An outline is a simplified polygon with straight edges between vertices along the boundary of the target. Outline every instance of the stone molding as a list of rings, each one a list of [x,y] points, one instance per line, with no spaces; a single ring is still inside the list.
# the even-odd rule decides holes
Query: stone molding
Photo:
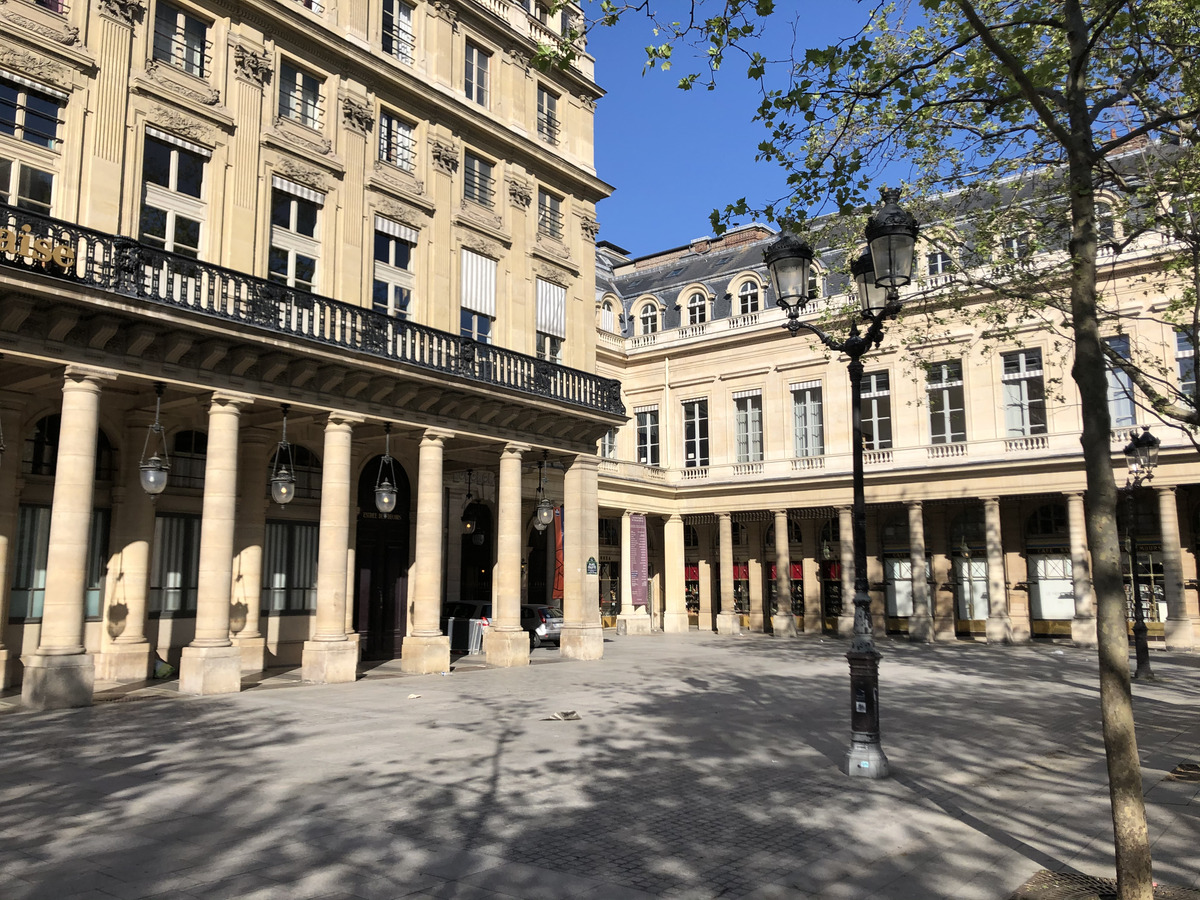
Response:
[[[256,84],[261,88],[270,82],[272,74],[271,55],[265,50],[257,52],[242,44],[237,43],[233,45],[235,75],[243,80]]]
[[[343,121],[349,129],[363,136],[368,136],[372,133],[375,123],[375,118],[371,104],[348,96],[343,96],[342,104]]]
[[[457,172],[460,160],[459,152],[453,145],[444,143],[436,139],[430,139],[431,157],[436,168],[446,174],[452,175]]]
[[[508,194],[510,202],[514,205],[527,210],[531,206],[533,197],[531,188],[528,182],[523,179],[515,178],[510,178],[508,181]]]
[[[30,19],[6,8],[0,14],[0,18],[17,26],[40,36],[66,46],[72,46],[78,42],[79,28],[72,25],[66,24],[56,27]],[[7,0],[0,0],[1,4]]]
[[[140,0],[100,0],[101,13],[111,19],[131,28],[141,22],[146,8]]]
[[[147,117],[147,121],[166,130],[211,146],[215,144],[214,129],[188,116],[161,106],[154,106]]]

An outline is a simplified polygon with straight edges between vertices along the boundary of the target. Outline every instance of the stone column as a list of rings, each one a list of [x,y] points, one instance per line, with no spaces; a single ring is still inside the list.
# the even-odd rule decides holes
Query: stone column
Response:
[[[522,456],[532,448],[525,444],[509,443],[503,449],[500,456],[497,496],[497,557],[493,572],[492,601],[493,621],[483,637],[483,647],[488,665],[504,667],[529,665],[530,637],[520,624],[520,574],[522,547]]]
[[[253,400],[241,395],[214,393],[208,411],[208,438],[200,540],[195,639],[181,653],[179,688],[181,693],[206,694],[239,692],[241,684],[241,651],[231,643],[230,630],[233,566],[234,530],[237,517],[237,488],[240,411]]]
[[[95,673],[93,657],[85,652],[83,643],[86,564],[92,509],[101,382],[112,378],[112,374],[75,366],[67,366],[63,388],[60,437],[53,494],[45,592],[39,645],[35,653],[22,658],[25,668],[21,694],[24,705],[38,710],[91,705]]]
[[[853,539],[853,513],[851,507],[842,507],[838,509],[839,525],[841,573],[841,592],[842,606],[837,625],[837,635],[849,637],[853,635],[854,615],[853,598],[855,594],[855,571]]]
[[[1087,546],[1084,495],[1081,491],[1067,494],[1069,527],[1069,536],[1075,610],[1072,626],[1072,639],[1076,646],[1092,648],[1097,647],[1097,630],[1094,603],[1094,594],[1090,574],[1090,559]]]
[[[929,642],[933,640],[933,620],[930,606],[929,587],[926,571],[926,555],[922,500],[912,500],[907,503],[909,526],[910,556],[913,613],[910,619],[908,635],[911,640]]]
[[[442,595],[443,557],[443,467],[444,445],[453,433],[429,429],[424,432],[419,449],[415,557],[410,595],[412,607],[408,634],[402,641],[401,671],[411,674],[421,674],[450,671],[450,641],[441,631],[440,619]]]
[[[1173,651],[1189,651],[1196,648],[1196,626],[1200,623],[1186,608],[1183,581],[1181,551],[1181,542],[1176,491],[1174,487],[1156,487],[1159,505],[1164,598],[1167,605],[1167,619],[1164,625],[1166,648]]]
[[[791,596],[792,592],[788,532],[787,510],[774,510],[774,519],[776,580],[776,609],[772,617],[772,630],[776,636],[791,637],[797,634],[796,622],[791,607]]]
[[[599,459],[594,455],[578,455],[571,463],[564,476],[564,623],[560,643],[560,656],[588,661],[603,657],[603,630],[600,619],[598,570],[593,574],[588,572],[588,563],[598,558],[598,477]]]
[[[802,562],[803,570],[802,586],[804,601],[804,632],[819,634],[823,631],[824,615],[820,566],[820,522],[814,519],[805,519],[800,522],[802,544],[804,551]]]
[[[1010,619],[1008,613],[1004,553],[999,498],[984,498],[986,552],[987,556],[989,614],[986,626],[986,634],[988,643],[1011,643],[1013,639]]]
[[[268,472],[275,446],[263,434],[251,434],[243,437],[239,467],[239,494],[238,517],[235,527],[235,553],[232,592],[233,611],[238,614],[244,609],[244,624],[238,629],[236,621],[232,622],[233,643],[241,651],[241,672],[250,674],[262,672],[265,665],[265,636],[261,633],[262,568],[267,510],[270,502],[267,498]]]
[[[751,632],[761,634],[765,633],[765,624],[764,611],[766,600],[766,593],[761,550],[763,538],[757,523],[746,529],[750,547],[753,548],[747,560],[748,616],[748,625]]]
[[[664,541],[665,571],[665,611],[663,621],[663,630],[667,633],[686,633],[691,629],[686,607],[686,593],[684,533],[684,524],[682,516],[676,513],[665,517]]]
[[[1023,515],[1020,503],[1014,502],[1001,507],[1000,516],[1002,524],[1001,533],[1008,536],[1008,543],[1003,546],[1004,565],[1008,583],[1012,586],[1007,595],[1008,613],[1013,643],[1028,643],[1032,636],[1028,561],[1023,548]]]
[[[730,513],[719,513],[718,517],[720,578],[720,608],[717,617],[717,633],[724,635],[737,635],[741,633],[740,618],[734,607],[734,564],[732,534],[732,521]]]
[[[21,489],[19,448],[23,437],[23,418],[24,404],[6,399],[0,402],[0,425],[7,440],[8,449],[0,460],[0,690],[9,687],[9,662],[10,652],[3,642],[4,630],[9,618],[9,599],[12,577],[11,561],[17,537],[18,509]]]
[[[316,683],[348,683],[357,679],[358,645],[347,640],[346,618],[347,608],[347,571],[352,502],[353,462],[352,430],[362,418],[336,412],[330,414],[325,426],[318,551],[317,604],[314,636],[304,643],[301,672],[303,680]]]
[[[125,454],[119,502],[114,502],[113,543],[115,552],[110,563],[111,570],[105,600],[104,633],[109,639],[97,661],[98,676],[103,680],[121,682],[141,681],[150,677],[152,649],[145,636],[146,612],[149,581],[150,554],[155,528],[155,504],[140,485],[140,458],[134,450],[141,447],[152,419],[146,416],[134,416],[124,435]]]
[[[929,512],[929,539],[927,549],[929,553],[931,574],[930,580],[931,602],[934,630],[934,641],[953,641],[957,639],[956,626],[957,611],[955,606],[956,594],[954,587],[953,565],[950,556],[944,506],[934,506]]]
[[[699,594],[698,599],[698,619],[699,631],[703,633],[712,633],[715,626],[713,603],[712,578],[711,565],[708,558],[704,557],[698,561]]]

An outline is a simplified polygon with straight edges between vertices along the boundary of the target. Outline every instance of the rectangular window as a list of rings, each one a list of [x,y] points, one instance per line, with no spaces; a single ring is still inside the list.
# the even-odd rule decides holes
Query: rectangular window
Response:
[[[174,613],[195,610],[198,575],[200,528],[200,517],[159,514],[155,520],[155,531],[151,565],[148,611],[152,613]]]
[[[379,138],[379,159],[407,171],[412,171],[414,166],[415,141],[412,125],[389,112],[383,110],[380,115]]]
[[[1029,349],[1002,354],[1002,379],[1006,434],[1009,438],[1047,433],[1047,424],[1041,350]]]
[[[464,307],[461,311],[460,320],[460,336],[486,344],[491,343],[491,335],[494,321],[492,317],[471,310]]]
[[[793,407],[794,453],[795,457],[813,457],[823,455],[822,385],[819,381],[791,384]]]
[[[268,522],[266,526],[262,566],[261,608],[263,612],[315,610],[319,527],[315,524]]]
[[[464,198],[490,208],[494,206],[495,196],[494,168],[492,164],[471,153],[466,153],[464,157]]]
[[[563,339],[543,332],[536,332],[536,355],[540,359],[561,364],[562,356]]]
[[[707,400],[695,400],[683,403],[684,457],[686,468],[703,468],[709,466],[709,429]]]
[[[1128,374],[1115,365],[1107,364],[1108,404],[1112,428],[1127,428],[1136,424],[1136,410],[1131,379]],[[1123,359],[1128,359],[1130,351],[1129,337],[1124,334],[1105,339],[1105,344]]]
[[[608,459],[612,459],[616,457],[616,439],[617,431],[616,427],[612,427],[601,437],[599,448],[599,455],[603,458]]]
[[[1176,334],[1176,350],[1177,370],[1179,382],[1179,390],[1188,403],[1195,406],[1196,400],[1195,353],[1196,343],[1187,332],[1179,331]]]
[[[165,62],[199,78],[207,78],[209,70],[209,63],[207,51],[207,25],[173,5],[160,1],[156,10],[152,53],[153,59]]]
[[[276,177],[273,181],[271,217],[271,242],[268,261],[268,279],[311,292],[314,288],[320,245],[317,235],[318,214],[321,207],[319,193]]]
[[[372,306],[378,313],[406,320],[410,314],[415,281],[413,269],[413,254],[415,250],[416,233],[411,229],[377,216],[374,244],[374,268]]]
[[[467,98],[486,108],[489,104],[489,74],[490,54],[471,42],[466,42],[464,88]]]
[[[890,380],[888,371],[864,373],[862,380],[861,418],[864,450],[883,450],[892,448],[892,431],[890,411]]]
[[[948,253],[941,251],[934,251],[927,254],[927,269],[929,277],[949,274],[951,260]]]
[[[461,293],[460,336],[484,343],[490,343],[496,315],[496,284],[498,265],[497,261],[462,247],[461,252]]]
[[[538,199],[538,233],[559,240],[563,238],[563,223],[562,200],[544,190],[539,190]]]
[[[562,350],[566,335],[566,287],[538,277],[536,281],[536,336],[537,344],[536,351],[539,358],[558,363],[562,362]]]
[[[319,129],[321,125],[320,82],[317,77],[287,62],[282,62],[279,71],[279,115],[313,129]]]
[[[0,133],[9,135],[20,140],[50,149],[56,149],[59,142],[58,133],[64,101],[20,84],[0,78]]]
[[[538,89],[538,118],[537,123],[539,136],[548,143],[556,145],[558,141],[560,125],[557,112],[558,102],[558,96],[539,84]]]
[[[49,215],[51,211],[54,175],[24,163],[0,158],[0,201],[31,212]]]
[[[203,200],[206,153],[197,152],[202,148],[181,146],[182,142],[177,140],[169,141],[147,134],[143,159],[143,198],[140,225],[140,236],[142,240],[161,249],[195,258],[199,256],[202,223],[205,218],[206,205]]]
[[[763,460],[763,430],[761,393],[755,392],[734,397],[736,442],[736,461],[740,463],[757,462]]]
[[[659,440],[659,423],[657,406],[635,411],[636,425],[636,447],[638,463],[656,467],[660,465]]]
[[[1024,259],[1029,256],[1030,251],[1028,235],[1022,234],[1006,235],[1002,240],[1002,254],[1006,259],[1015,260],[1019,260]]]
[[[412,20],[414,8],[402,0],[383,0],[382,39],[383,52],[407,64],[412,64],[415,44]]]
[[[20,505],[18,512],[17,531],[10,596],[9,620],[37,619],[42,617],[47,571],[51,514],[51,507]],[[86,618],[95,619],[101,615],[108,556],[110,517],[110,509],[97,508],[92,511],[85,566],[84,613]]]
[[[927,382],[926,386],[929,412],[931,443],[936,444],[956,443],[965,441],[965,423],[963,371],[961,361],[948,361],[930,365],[927,371]]]

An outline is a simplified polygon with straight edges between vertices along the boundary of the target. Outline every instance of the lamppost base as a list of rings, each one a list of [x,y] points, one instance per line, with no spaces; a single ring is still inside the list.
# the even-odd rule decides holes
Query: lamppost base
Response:
[[[889,764],[880,744],[867,742],[853,741],[851,746],[846,755],[846,764],[845,773],[848,777],[855,778],[881,779],[889,777]]]

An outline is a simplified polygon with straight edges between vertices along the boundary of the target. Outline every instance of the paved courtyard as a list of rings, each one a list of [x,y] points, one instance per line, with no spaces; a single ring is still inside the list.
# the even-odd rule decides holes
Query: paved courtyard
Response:
[[[1064,646],[1000,647],[882,642],[881,699],[884,745],[894,773],[886,782],[848,781],[838,770],[848,738],[846,643],[833,640],[693,635],[609,638],[600,663],[560,662],[554,649],[538,650],[529,669],[495,670],[467,657],[448,675],[402,676],[393,663],[371,668],[356,685],[301,686],[293,673],[274,674],[236,696],[182,697],[168,684],[112,694],[92,708],[50,713],[20,712],[11,698],[0,701],[0,898],[280,898],[524,898],[939,898],[1003,900],[1041,868],[1112,877],[1111,832],[1099,722],[1095,653]],[[1157,879],[1200,889],[1200,784],[1168,777],[1179,762],[1200,762],[1200,656],[1154,654],[1159,683],[1134,685]],[[579,713],[577,722],[549,718],[566,709]]]

